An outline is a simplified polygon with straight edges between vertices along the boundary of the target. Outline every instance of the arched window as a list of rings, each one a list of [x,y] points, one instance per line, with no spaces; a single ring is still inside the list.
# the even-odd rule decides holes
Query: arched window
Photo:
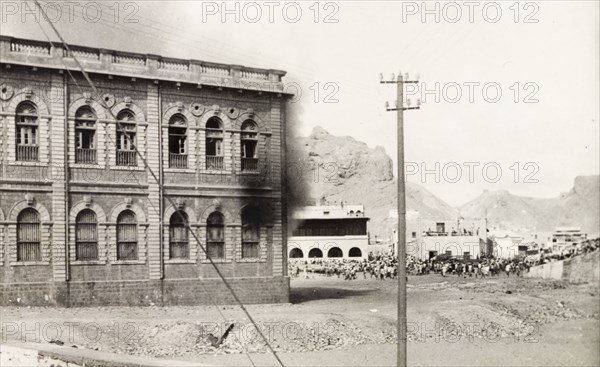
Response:
[[[23,102],[17,106],[16,113],[16,161],[38,161],[39,159],[38,112],[36,106],[30,102]]]
[[[178,114],[172,116],[169,122],[169,167],[174,168],[187,168],[187,151],[186,147],[187,131],[187,121],[182,115]]]
[[[17,218],[17,261],[41,261],[41,226],[39,214],[35,209],[29,208],[20,212]]]
[[[242,171],[258,171],[258,160],[257,145],[258,141],[257,126],[255,122],[251,120],[247,120],[242,124],[241,131],[241,167]]]
[[[97,222],[97,218],[95,212],[89,209],[84,209],[77,215],[75,224],[76,228],[75,238],[76,244],[76,260],[80,260],[84,261],[89,260],[98,260],[98,245]]]
[[[78,109],[75,116],[75,144],[76,152],[75,159],[76,163],[92,164],[96,162],[96,124],[97,118],[95,113],[92,108],[85,106]]]
[[[242,212],[242,258],[259,258],[260,223],[260,217],[258,209],[255,207],[246,207]]]
[[[185,259],[189,258],[189,231],[186,224],[188,223],[188,215],[183,211],[179,211],[172,214],[170,220],[170,259]]]
[[[310,258],[321,258],[323,257],[323,253],[320,249],[316,248],[314,248],[310,250],[308,256]]]
[[[137,144],[136,135],[136,131],[135,114],[129,110],[122,110],[117,116],[117,121],[120,122],[116,125],[117,149],[117,153],[116,162],[117,166],[137,166],[137,159],[135,149],[135,145]]]
[[[303,253],[301,249],[297,248],[292,248],[294,249],[290,250],[289,257],[292,258],[303,258]]]
[[[117,219],[117,260],[138,260],[137,226],[136,215],[130,210],[125,210],[120,213]]]
[[[354,247],[350,249],[349,252],[348,256],[351,257],[362,257],[362,252],[360,248]]]
[[[208,254],[211,259],[220,259],[224,258],[224,246],[225,242],[224,225],[224,218],[222,214],[218,212],[212,212],[209,216],[207,220],[207,230],[206,234],[207,250]]]
[[[223,149],[223,125],[220,119],[216,117],[211,117],[206,124],[206,170],[221,170],[224,168]]]
[[[341,249],[337,247],[334,247],[328,250],[328,255],[326,255],[330,258],[336,258],[343,257],[343,253]]]

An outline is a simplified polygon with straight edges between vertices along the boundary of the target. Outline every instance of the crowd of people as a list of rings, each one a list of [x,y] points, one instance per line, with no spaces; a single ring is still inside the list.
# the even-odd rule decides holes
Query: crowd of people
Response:
[[[407,273],[414,275],[423,275],[432,273],[439,273],[442,277],[451,276],[482,278],[488,276],[499,276],[504,273],[508,278],[512,274],[519,276],[528,271],[529,266],[525,261],[516,258],[512,260],[505,259],[483,258],[475,260],[455,259],[439,259],[421,260],[410,257],[407,267]]]
[[[398,275],[397,258],[393,255],[380,255],[374,256],[370,255],[368,259],[355,260],[343,259],[329,259],[317,258],[308,260],[302,259],[289,259],[289,274],[293,277],[311,278],[316,275],[328,277],[334,276],[348,280],[354,280],[360,277],[379,280],[396,279]],[[521,259],[506,260],[508,259],[481,258],[475,260],[444,258],[439,258],[423,260],[408,256],[406,264],[407,274],[416,275],[438,274],[443,277],[451,276],[483,278],[505,274],[508,278],[512,274],[519,276],[528,271],[530,266]]]

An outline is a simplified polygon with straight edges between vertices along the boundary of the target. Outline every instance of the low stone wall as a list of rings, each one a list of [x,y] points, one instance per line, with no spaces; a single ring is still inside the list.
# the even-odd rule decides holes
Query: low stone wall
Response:
[[[172,279],[168,280],[140,281],[66,282],[12,283],[0,285],[0,306],[55,306],[70,307],[93,306],[148,306],[218,304],[231,304],[236,303],[231,293],[220,279]],[[255,278],[228,278],[228,282],[244,304],[270,303],[284,303],[289,302],[289,277],[257,277]]]
[[[596,251],[592,253],[578,256],[571,259],[560,261],[551,262],[546,264],[530,268],[529,272],[524,275],[526,277],[538,277],[548,279],[562,279],[574,282],[600,282],[600,251]]]

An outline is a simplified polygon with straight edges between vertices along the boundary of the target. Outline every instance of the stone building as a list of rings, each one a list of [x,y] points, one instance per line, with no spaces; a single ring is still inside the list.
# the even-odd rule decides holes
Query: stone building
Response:
[[[285,72],[77,46],[69,51],[56,44],[0,36],[0,299],[2,304],[97,305],[124,305],[232,303],[233,299],[196,240],[194,234],[245,303],[288,302],[289,286],[286,263],[287,249],[283,175],[286,95],[282,80]],[[76,56],[100,92],[95,96],[72,57]],[[135,145],[144,158],[136,156]]]
[[[365,214],[364,207],[360,205],[345,205],[339,206],[334,205],[320,206],[309,206],[298,208],[293,215],[295,227],[288,239],[289,257],[306,259],[323,258],[362,260],[368,257],[368,239],[367,223],[369,219]]]

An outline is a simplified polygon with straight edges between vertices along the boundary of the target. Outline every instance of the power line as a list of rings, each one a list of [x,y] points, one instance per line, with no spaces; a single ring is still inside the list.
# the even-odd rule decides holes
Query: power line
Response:
[[[198,246],[202,249],[210,263],[244,313],[255,327],[258,333],[265,342],[268,348],[272,353],[280,365],[284,367],[283,363],[275,351],[246,308],[213,260],[206,249],[201,243],[196,233],[192,230],[186,217],[179,211],[175,211],[184,224],[186,229],[192,234]],[[92,89],[95,97],[99,96],[99,92],[87,73],[80,63],[75,54],[72,53],[67,43],[50,20],[40,4],[38,0],[33,0],[36,5],[67,51],[72,57],[89,85]],[[127,141],[141,159],[146,169],[159,186],[162,192],[162,186],[159,179],[137,147],[128,134],[124,134]],[[103,99],[99,97],[100,104],[108,111],[120,130],[124,131],[123,126]],[[171,197],[164,196],[174,208],[178,207]],[[52,41],[48,38],[48,39],[52,46]],[[201,284],[204,288],[204,284],[201,281]],[[164,256],[161,252],[160,256]],[[44,34],[47,35],[44,30]]]

